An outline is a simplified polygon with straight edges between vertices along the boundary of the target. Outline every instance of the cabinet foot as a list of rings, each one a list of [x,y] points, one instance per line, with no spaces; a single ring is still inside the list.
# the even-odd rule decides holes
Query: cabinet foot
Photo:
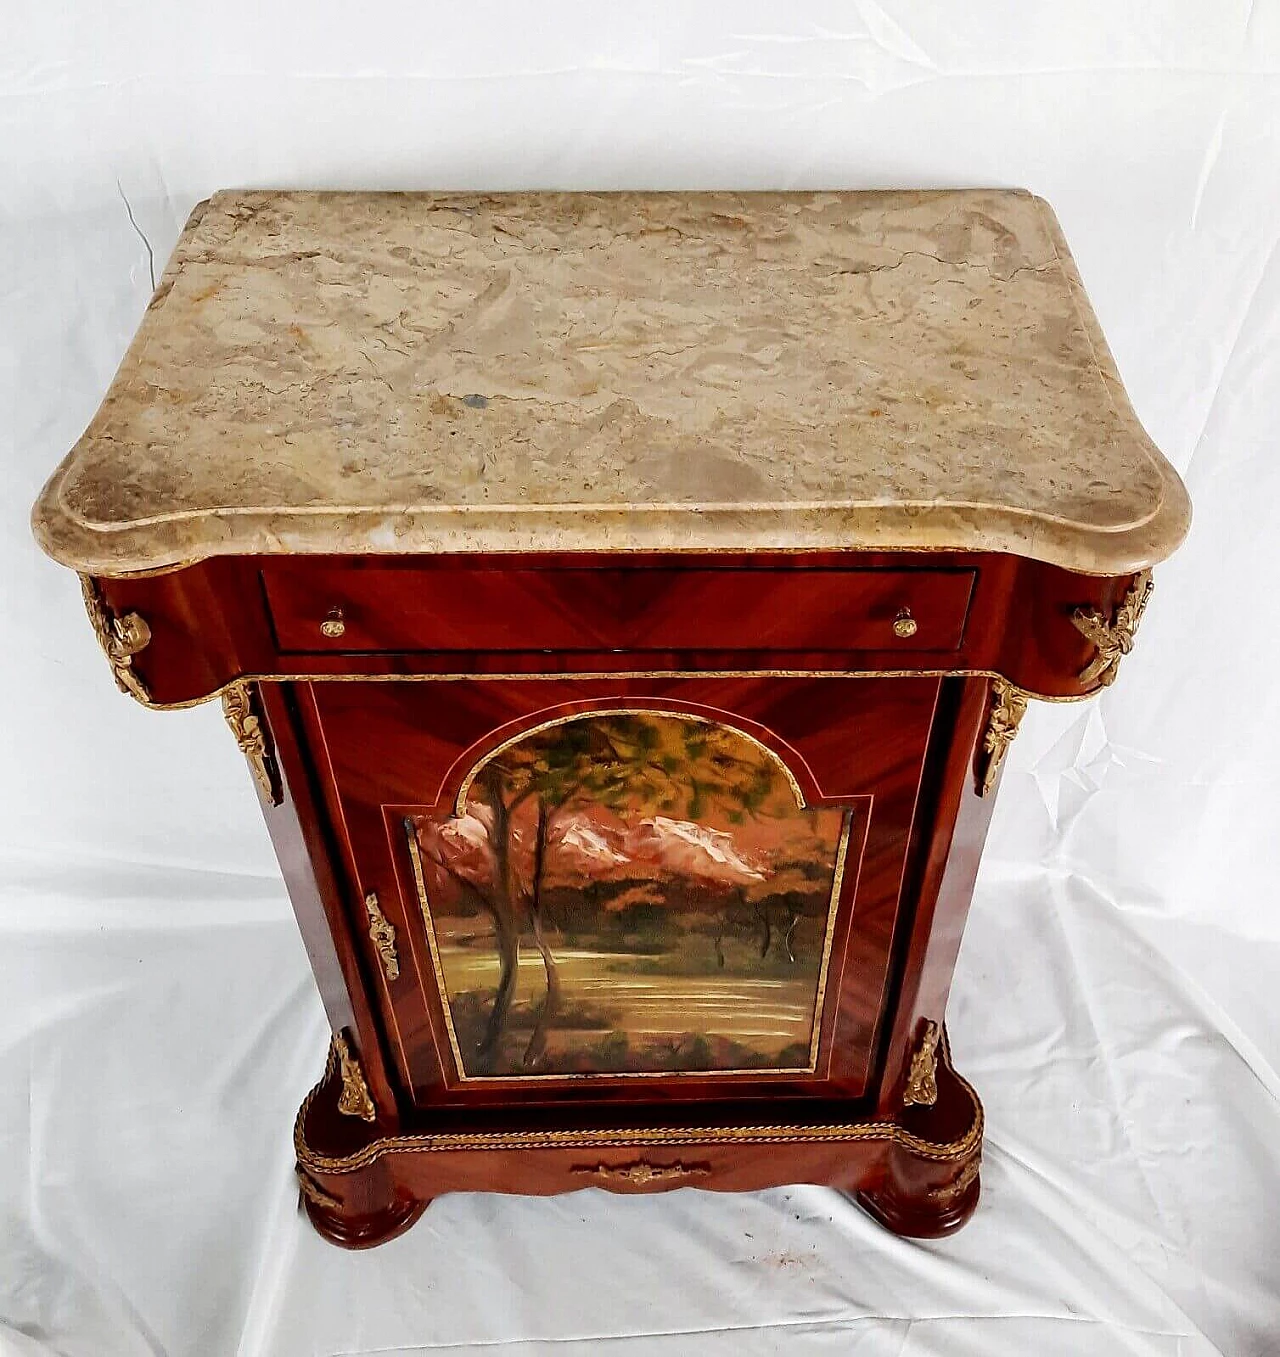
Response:
[[[350,1249],[370,1248],[391,1240],[411,1227],[428,1207],[430,1201],[407,1198],[397,1201],[380,1211],[370,1214],[346,1214],[346,1207],[334,1197],[335,1206],[320,1204],[304,1189],[301,1202],[308,1217],[319,1234],[332,1243]]]
[[[934,1099],[929,1105],[909,1105],[902,1114],[902,1128],[911,1134],[896,1139],[888,1148],[875,1173],[857,1187],[852,1198],[881,1225],[902,1237],[937,1238],[956,1232],[971,1218],[980,1197],[981,1110],[971,1087],[952,1071],[946,1034],[941,1034]],[[972,1108],[977,1112],[976,1132],[965,1152],[940,1154],[932,1147],[948,1140]]]
[[[952,1181],[915,1190],[906,1190],[889,1176],[877,1186],[860,1189],[853,1195],[856,1202],[878,1223],[897,1235],[915,1238],[939,1238],[956,1232],[970,1219],[977,1205],[981,1193],[976,1157],[961,1168]]]

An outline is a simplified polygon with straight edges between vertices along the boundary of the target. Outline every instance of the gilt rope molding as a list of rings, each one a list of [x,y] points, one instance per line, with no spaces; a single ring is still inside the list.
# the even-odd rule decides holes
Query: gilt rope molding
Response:
[[[964,1166],[954,1181],[931,1190],[929,1194],[931,1198],[943,1202],[952,1202],[963,1196],[978,1178],[981,1166],[981,1154],[977,1153]]]
[[[747,1126],[682,1125],[660,1128],[638,1126],[546,1131],[441,1131],[382,1136],[348,1155],[336,1156],[316,1150],[307,1141],[306,1124],[313,1105],[327,1090],[336,1073],[341,1079],[339,1106],[346,1095],[346,1059],[352,1059],[344,1037],[333,1035],[321,1080],[308,1092],[295,1118],[293,1138],[296,1161],[309,1172],[331,1175],[355,1173],[386,1156],[467,1150],[554,1150],[665,1149],[721,1143],[765,1145],[801,1142],[849,1142],[880,1140],[904,1147],[924,1159],[940,1163],[952,1163],[967,1159],[981,1146],[985,1123],[983,1108],[971,1084],[952,1067],[945,1027],[940,1033],[937,1054],[971,1109],[971,1118],[965,1131],[952,1141],[935,1141],[906,1130],[893,1121],[875,1121],[813,1124],[775,1123]]]
[[[310,1175],[300,1165],[295,1167],[295,1174],[302,1194],[308,1201],[321,1208],[328,1210],[336,1210],[341,1208],[341,1201],[337,1198],[320,1187]]]

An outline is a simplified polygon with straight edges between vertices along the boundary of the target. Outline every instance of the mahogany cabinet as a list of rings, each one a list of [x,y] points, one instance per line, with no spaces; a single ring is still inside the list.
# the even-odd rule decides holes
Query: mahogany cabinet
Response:
[[[978,1096],[950,1066],[944,1023],[947,993],[1004,756],[1031,697],[1083,699],[1114,679],[1150,593],[1150,569],[1187,529],[1186,492],[1133,417],[1051,212],[1028,194],[979,190],[933,194],[499,195],[223,194],[196,210],[99,415],[43,493],[33,520],[44,547],[81,573],[89,613],[121,688],[155,708],[220,698],[250,768],[334,1032],[328,1063],[294,1128],[305,1210],[328,1238],[356,1247],[389,1238],[445,1191],[740,1189],[807,1181],[846,1189],[894,1231],[935,1236],[960,1226],[977,1205],[983,1122]]]

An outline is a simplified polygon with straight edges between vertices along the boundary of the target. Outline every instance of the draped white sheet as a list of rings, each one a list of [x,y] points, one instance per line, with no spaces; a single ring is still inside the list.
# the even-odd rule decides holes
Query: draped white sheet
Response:
[[[1280,2],[1089,0],[1050,8],[1000,3],[584,4],[224,4],[190,8],[101,0],[8,8],[0,58],[0,995],[0,1357],[406,1354],[863,1354],[867,1357],[1268,1354],[1280,1351],[1280,908],[1279,552],[1272,525],[1280,492]],[[325,1058],[326,1029],[245,771],[215,707],[154,716],[116,694],[81,612],[75,578],[40,557],[26,530],[27,506],[100,400],[190,206],[215,188],[236,185],[387,187],[878,186],[976,184],[1032,187],[1056,207],[1139,413],[1187,479],[1196,505],[1192,538],[1166,567],[1118,687],[1087,706],[1033,707],[1012,753],[948,1014],[955,1056],[990,1112],[982,1206],[961,1235],[932,1245],[896,1241],[833,1192],[805,1187],[744,1196],[445,1197],[403,1239],[364,1255],[332,1249],[299,1218],[291,1174],[290,1119]]]

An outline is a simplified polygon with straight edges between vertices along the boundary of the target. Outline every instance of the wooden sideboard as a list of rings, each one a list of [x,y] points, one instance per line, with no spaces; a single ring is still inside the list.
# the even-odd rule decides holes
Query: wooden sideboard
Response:
[[[946,998],[1004,757],[1030,699],[1084,699],[1114,680],[1150,593],[1150,567],[1175,548],[1189,521],[1185,490],[1134,418],[1051,212],[1029,194],[976,190],[938,193],[515,195],[221,194],[196,210],[99,415],[45,490],[33,520],[45,549],[81,573],[88,610],[120,687],[155,708],[220,699],[250,768],[334,1033],[328,1064],[294,1128],[305,1209],[326,1237],[356,1247],[389,1238],[445,1191],[748,1189],[804,1181],[845,1188],[894,1231],[937,1236],[960,1226],[978,1202],[981,1103],[949,1063]]]

